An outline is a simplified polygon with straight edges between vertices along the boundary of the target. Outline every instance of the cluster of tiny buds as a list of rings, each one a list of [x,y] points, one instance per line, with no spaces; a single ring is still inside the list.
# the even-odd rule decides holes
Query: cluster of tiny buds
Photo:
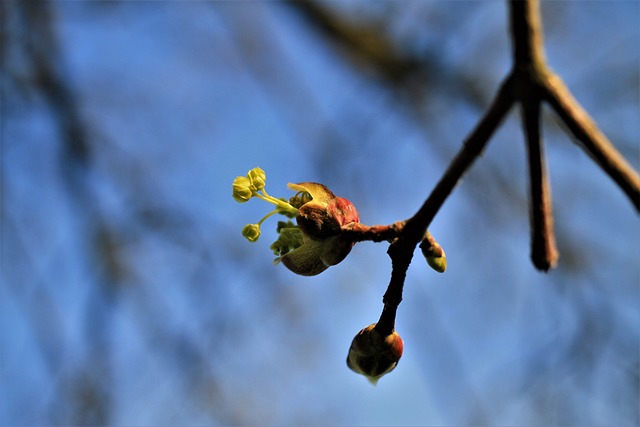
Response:
[[[291,218],[297,216],[299,209],[287,201],[270,196],[265,190],[266,180],[266,174],[261,168],[255,167],[248,172],[245,176],[239,176],[234,179],[232,186],[232,195],[235,200],[240,203],[244,203],[255,197],[263,200],[275,205],[275,209],[266,215],[258,222],[245,225],[242,230],[242,235],[251,242],[256,242],[261,235],[260,226],[266,219],[275,214],[282,214]]]

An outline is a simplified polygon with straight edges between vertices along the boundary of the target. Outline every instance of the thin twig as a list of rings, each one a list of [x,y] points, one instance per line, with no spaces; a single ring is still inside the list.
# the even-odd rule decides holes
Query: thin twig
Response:
[[[523,99],[522,106],[522,114],[527,145],[530,183],[531,239],[531,258],[535,267],[543,271],[547,271],[556,265],[558,257],[553,226],[553,217],[551,193],[542,141],[540,133],[540,101],[535,97],[528,102]]]
[[[510,75],[502,84],[493,102],[480,121],[464,142],[463,146],[451,163],[429,196],[416,214],[408,220],[403,235],[416,244],[422,239],[427,228],[452,191],[469,168],[482,152],[493,134],[515,102],[513,87],[513,80]]]
[[[546,168],[546,162],[540,128],[541,88],[540,81],[550,73],[546,64],[543,42],[543,35],[539,1],[535,0],[520,1],[510,0],[509,6],[514,62],[512,73],[514,77],[518,101],[521,105],[523,129],[527,146],[530,186],[531,259],[536,268],[545,272],[556,265],[558,257],[553,226],[553,215],[550,184]]]
[[[549,102],[583,146],[634,202],[640,211],[640,178],[598,129],[588,115],[573,98],[560,79],[551,72],[546,63],[543,46],[543,34],[538,0],[509,0],[512,38],[514,43],[514,65],[512,71],[503,82],[493,102],[467,139],[429,196],[414,216],[404,222],[400,222],[387,226],[356,226],[347,231],[354,242],[364,240],[391,241],[388,252],[392,262],[391,279],[383,298],[384,307],[377,325],[378,330],[390,333],[394,330],[397,308],[401,301],[406,274],[416,246],[422,239],[430,223],[460,180],[483,151],[494,132],[516,102],[521,103],[523,125],[526,139],[530,174],[532,248],[531,257],[536,268],[545,271],[555,266],[558,257],[553,226],[551,193],[540,129],[540,108],[543,100]]]
[[[353,223],[342,229],[342,236],[354,242],[371,241],[376,242],[391,241],[399,236],[403,229],[405,224],[405,221],[399,221],[389,225],[377,225],[369,226],[359,223]]]
[[[411,262],[416,245],[422,240],[429,225],[453,189],[485,148],[492,135],[514,104],[513,83],[512,78],[507,78],[500,88],[493,102],[480,121],[465,141],[462,148],[453,160],[444,174],[422,206],[413,217],[406,221],[398,238],[393,241],[389,248],[388,253],[392,261],[392,272],[390,281],[383,298],[384,307],[378,323],[378,328],[387,331],[392,331],[394,327],[397,308],[402,300],[402,296],[406,273]]]
[[[598,128],[594,121],[573,96],[559,76],[549,73],[544,81],[545,99],[552,107],[574,136],[582,144],[579,144],[618,185],[622,189],[638,211],[640,211],[640,177],[608,139]]]

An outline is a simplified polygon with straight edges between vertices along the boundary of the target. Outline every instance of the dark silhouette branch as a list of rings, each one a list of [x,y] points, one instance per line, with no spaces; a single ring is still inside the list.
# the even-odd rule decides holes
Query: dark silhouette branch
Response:
[[[493,102],[473,131],[465,140],[462,148],[453,160],[427,199],[416,214],[408,221],[403,234],[411,241],[417,244],[421,239],[430,223],[464,174],[483,151],[494,132],[512,107],[514,102],[513,79],[508,77],[501,86]]]
[[[518,100],[521,105],[522,119],[528,155],[530,190],[531,256],[534,267],[545,272],[557,264],[558,254],[553,226],[553,215],[550,183],[546,168],[546,161],[540,127],[541,97],[542,92],[540,83],[549,73],[546,63],[543,44],[543,36],[539,5],[537,1],[510,1],[510,18],[514,63],[512,74],[515,78]]]
[[[599,129],[593,120],[576,100],[559,76],[551,74],[544,81],[544,97],[573,135],[581,143],[580,145],[594,160],[616,183],[622,189],[638,211],[640,211],[640,176]]]
[[[555,242],[550,184],[547,172],[546,163],[540,132],[540,103],[538,99],[534,99],[529,102],[522,102],[522,112],[527,146],[530,180],[531,236],[531,259],[537,269],[547,271],[557,265],[558,253]]]
[[[516,102],[520,104],[523,111],[522,120],[527,145],[530,181],[531,225],[531,257],[536,268],[546,271],[556,265],[558,256],[553,228],[553,218],[551,198],[551,188],[548,177],[539,120],[534,120],[536,110],[539,117],[542,101],[548,102],[585,150],[617,184],[627,195],[635,206],[640,211],[640,179],[637,173],[599,130],[593,121],[577,102],[558,76],[553,73],[547,64],[544,51],[542,25],[539,0],[508,0],[509,24],[513,48],[513,68],[503,83],[501,90],[510,94],[497,96],[496,100],[509,98],[509,107]],[[397,51],[381,32],[376,31],[376,26],[356,24],[340,18],[320,4],[311,1],[286,3],[326,36],[341,45],[350,56],[360,58],[390,80],[406,79],[414,73],[429,69],[427,59],[407,56]],[[404,237],[411,235],[410,241],[418,241],[463,174],[484,148],[476,146],[476,131],[482,133],[482,129],[487,123],[484,118],[465,144],[418,213],[404,227],[402,233]],[[505,106],[494,101],[489,116],[495,113],[495,108]]]
[[[462,177],[482,152],[493,134],[515,102],[521,104],[523,127],[527,146],[530,182],[531,204],[531,258],[535,267],[545,272],[556,265],[558,256],[553,228],[553,219],[551,193],[540,127],[540,114],[542,101],[548,101],[556,112],[587,151],[624,191],[640,211],[640,178],[602,133],[560,80],[547,66],[544,53],[542,27],[538,0],[509,0],[511,32],[513,43],[513,68],[502,84],[493,102],[422,206],[415,215],[392,231],[398,235],[393,240],[388,251],[392,264],[391,279],[383,298],[384,307],[379,320],[377,328],[388,333],[394,330],[396,311],[401,301],[406,272],[411,262],[415,248],[424,236],[428,226]],[[368,236],[383,241],[382,237],[394,237],[379,229],[377,234]]]
[[[513,60],[516,68],[525,69],[531,67],[538,72],[544,72],[546,63],[543,45],[543,36],[539,5],[538,0],[509,0],[510,29],[512,37],[513,49]]]
[[[393,240],[388,250],[392,263],[392,272],[390,282],[383,298],[384,307],[377,327],[380,331],[389,333],[394,330],[397,308],[402,300],[403,288],[407,271],[412,259],[415,248],[425,235],[427,228],[445,201],[464,174],[483,151],[491,137],[513,105],[514,101],[513,80],[509,77],[501,87],[494,101],[473,131],[465,141],[461,150],[453,160],[445,173],[423,205],[413,217],[404,222],[398,222],[388,226],[374,226],[354,225],[351,229],[343,231],[354,241],[372,240],[377,241]]]
[[[392,275],[386,292],[383,298],[384,307],[377,326],[383,330],[393,330],[397,308],[401,301],[406,272],[411,262],[415,248],[423,238],[429,225],[445,201],[464,174],[483,151],[494,132],[512,107],[514,102],[513,80],[509,77],[502,85],[494,101],[473,131],[465,141],[463,146],[423,205],[413,217],[407,220],[398,236],[389,247],[388,253],[392,261]]]
[[[532,261],[537,268],[544,271],[555,266],[558,256],[553,228],[551,193],[541,136],[539,119],[541,102],[545,99],[552,105],[560,117],[598,163],[628,195],[637,208],[640,201],[640,178],[602,133],[576,101],[560,79],[552,73],[546,63],[543,46],[542,27],[538,0],[509,1],[514,63],[512,71],[505,80],[494,102],[416,215],[408,220],[402,236],[413,236],[406,239],[412,243],[417,243],[436,214],[461,177],[480,154],[494,131],[515,101],[521,104],[523,125],[528,148],[531,194]]]
[[[430,224],[457,184],[484,150],[493,134],[514,105],[520,104],[522,125],[527,149],[530,192],[531,259],[536,268],[545,272],[557,265],[558,255],[555,235],[551,192],[540,122],[542,103],[547,101],[584,149],[617,184],[640,211],[640,179],[637,172],[631,167],[602,133],[559,78],[550,70],[545,58],[539,0],[508,0],[510,30],[513,47],[513,67],[502,83],[493,101],[418,211],[410,219],[385,226],[368,226],[357,224],[344,231],[354,243],[365,240],[390,242],[388,253],[392,263],[391,279],[383,298],[384,307],[376,327],[382,334],[390,334],[394,331],[397,308],[401,302],[406,275],[416,247],[424,237]],[[352,58],[358,58],[371,66],[392,83],[408,79],[417,71],[426,69],[426,59],[422,58],[423,67],[413,59],[408,60],[395,50],[385,37],[371,30],[371,26],[356,26],[331,14],[322,5],[311,2],[291,3],[298,12],[324,34],[341,45]]]

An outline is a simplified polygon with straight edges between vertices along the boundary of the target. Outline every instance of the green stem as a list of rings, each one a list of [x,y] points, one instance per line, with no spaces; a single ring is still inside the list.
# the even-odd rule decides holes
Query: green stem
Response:
[[[257,224],[259,226],[268,218],[275,214],[279,212],[278,209],[275,209],[263,217]]]
[[[298,214],[298,209],[293,207],[288,203],[269,195],[264,189],[262,189],[263,195],[257,192],[254,193],[255,196],[263,200],[275,205],[282,211],[288,212],[294,214]]]

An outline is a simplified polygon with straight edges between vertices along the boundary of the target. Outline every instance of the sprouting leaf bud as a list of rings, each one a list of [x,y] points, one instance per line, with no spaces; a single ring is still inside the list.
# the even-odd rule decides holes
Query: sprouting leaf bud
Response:
[[[298,227],[290,221],[285,222],[280,220],[277,225],[277,231],[279,235],[278,239],[270,246],[271,249],[277,257],[281,257],[303,245],[302,233]]]

